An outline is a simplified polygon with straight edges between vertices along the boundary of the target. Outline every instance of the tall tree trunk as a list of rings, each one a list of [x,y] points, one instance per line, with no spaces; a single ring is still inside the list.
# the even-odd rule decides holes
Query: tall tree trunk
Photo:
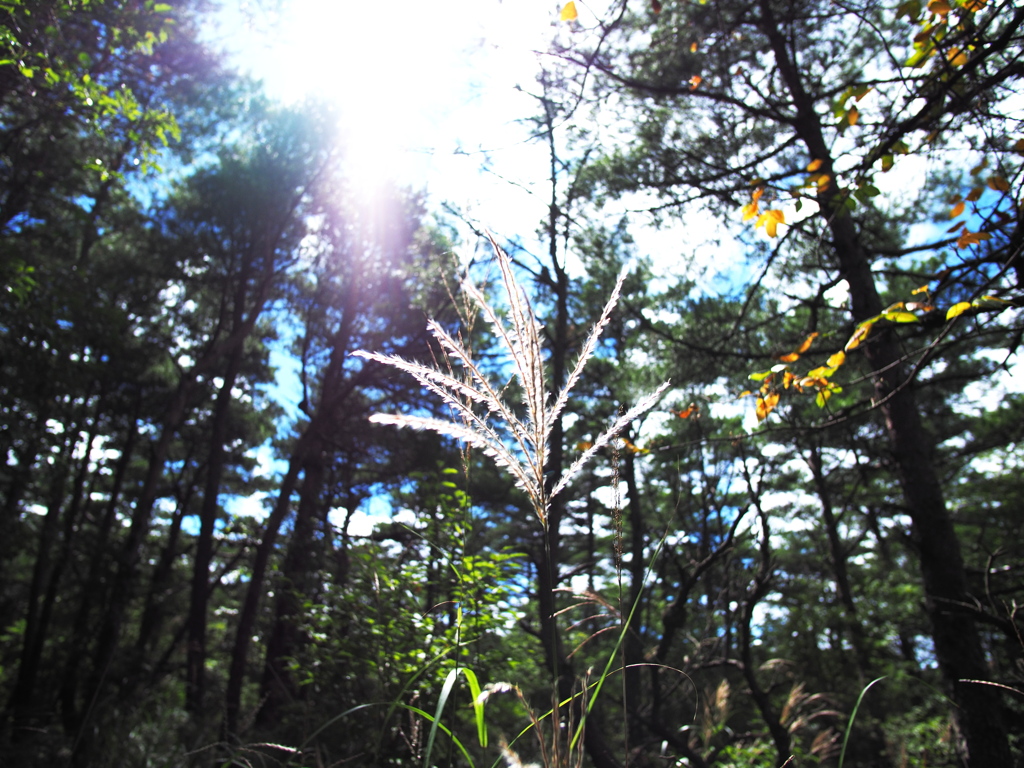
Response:
[[[299,689],[288,669],[288,661],[304,643],[296,623],[303,605],[313,586],[312,574],[316,571],[315,540],[314,535],[324,487],[325,461],[321,452],[309,456],[305,464],[304,476],[292,532],[276,590],[275,621],[268,638],[261,690],[261,705],[256,722],[259,727],[268,728],[279,722],[282,707],[299,696]]]
[[[265,587],[266,571],[279,534],[280,528],[291,507],[291,498],[310,451],[319,449],[314,444],[313,435],[317,425],[311,422],[303,434],[298,438],[289,461],[289,467],[282,481],[274,507],[267,519],[262,538],[254,554],[251,573],[243,604],[240,611],[231,660],[225,699],[224,718],[222,729],[225,740],[232,740],[238,737],[240,725],[242,689],[246,678],[250,645]]]
[[[999,697],[983,685],[967,682],[989,677],[975,620],[963,606],[970,605],[965,568],[958,538],[947,508],[932,458],[933,443],[922,424],[912,382],[907,378],[894,329],[878,328],[863,348],[874,373],[875,396],[883,413],[920,562],[928,614],[939,667],[952,690],[954,705],[952,712],[958,754],[965,765],[984,766],[1010,765],[1010,752]],[[859,322],[878,315],[883,308],[868,258],[851,215],[836,210],[835,187],[818,191],[819,212],[832,238],[832,245],[839,270],[848,283],[854,320]],[[836,179],[833,160],[822,131],[819,115],[804,87],[799,69],[791,58],[789,46],[775,19],[770,0],[759,0],[763,27],[796,110],[794,129],[813,159],[822,161],[821,172]]]
[[[235,383],[238,377],[242,360],[242,348],[238,347],[233,352],[229,360],[217,398],[209,438],[210,449],[206,464],[206,478],[200,515],[200,529],[194,557],[189,609],[187,620],[186,689],[186,710],[201,717],[205,689],[206,637],[209,588],[209,570],[212,558],[214,533],[220,508],[219,497],[225,466],[227,433]]]
[[[20,729],[30,726],[36,681],[43,652],[52,603],[44,599],[47,581],[53,584],[59,564],[54,565],[54,550],[57,546],[61,510],[68,504],[65,516],[76,516],[84,485],[88,458],[95,434],[88,435],[84,459],[80,461],[74,484],[73,499],[69,503],[65,493],[67,476],[70,471],[71,455],[77,444],[77,425],[68,429],[64,448],[54,468],[57,476],[51,487],[48,508],[40,533],[28,598],[22,646],[15,685],[8,705],[13,715],[16,738]]]

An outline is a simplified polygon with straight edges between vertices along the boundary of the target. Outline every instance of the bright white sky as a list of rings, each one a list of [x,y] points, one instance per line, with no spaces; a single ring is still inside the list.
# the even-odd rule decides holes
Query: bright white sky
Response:
[[[346,0],[281,0],[280,12],[269,10],[275,0],[228,0],[223,15],[223,34],[239,66],[264,81],[268,95],[285,102],[298,102],[312,95],[333,101],[342,108],[350,152],[348,173],[368,186],[388,178],[428,190],[435,202],[446,200],[469,212],[484,226],[510,237],[523,227],[532,233],[545,208],[514,184],[478,170],[486,156],[515,181],[546,178],[546,158],[542,146],[524,144],[529,128],[516,122],[537,112],[537,103],[515,87],[533,91],[540,63],[536,51],[546,50],[554,34],[571,34],[558,20],[559,0],[442,0],[438,2],[396,0],[386,3]]]

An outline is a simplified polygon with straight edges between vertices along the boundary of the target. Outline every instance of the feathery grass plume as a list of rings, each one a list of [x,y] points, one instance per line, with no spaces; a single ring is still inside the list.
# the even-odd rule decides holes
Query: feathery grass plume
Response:
[[[623,414],[587,448],[549,489],[545,481],[549,438],[554,425],[567,404],[570,392],[580,379],[584,367],[597,350],[598,341],[618,300],[626,272],[621,273],[596,325],[591,330],[561,391],[555,397],[547,389],[540,325],[529,300],[514,277],[510,259],[491,236],[509,307],[506,324],[477,287],[467,280],[462,285],[491,327],[512,361],[513,376],[518,379],[523,395],[526,415],[521,420],[503,397],[505,387],[494,384],[473,360],[470,351],[432,319],[427,326],[440,345],[448,361],[447,372],[394,356],[358,350],[355,355],[397,368],[413,376],[424,388],[438,396],[453,412],[452,420],[410,415],[371,415],[372,422],[431,431],[453,437],[481,450],[499,466],[509,470],[518,486],[526,493],[542,525],[546,528],[550,501],[565,488],[586,463],[632,421],[653,407],[668,385],[667,381]],[[462,379],[455,375],[456,366],[464,371]]]

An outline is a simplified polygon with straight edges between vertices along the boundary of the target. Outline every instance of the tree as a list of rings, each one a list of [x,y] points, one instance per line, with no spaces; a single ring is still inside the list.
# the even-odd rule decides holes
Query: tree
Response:
[[[936,656],[957,706],[953,710],[961,759],[978,765],[1010,762],[1001,703],[995,690],[969,680],[989,680],[960,544],[936,468],[933,441],[923,421],[917,391],[923,366],[964,327],[947,329],[919,350],[923,363],[907,355],[900,321],[928,322],[935,311],[904,304],[885,308],[886,275],[916,271],[909,259],[931,257],[925,271],[945,277],[929,295],[931,307],[943,297],[1015,296],[1011,270],[1018,256],[1008,180],[1018,173],[1003,98],[1019,73],[1021,11],[1008,4],[904,4],[897,13],[872,5],[795,4],[765,0],[754,5],[731,3],[653,5],[655,14],[618,7],[600,27],[597,45],[560,52],[564,60],[594,77],[599,98],[611,94],[631,112],[619,125],[637,126],[594,177],[602,188],[615,194],[644,190],[662,199],[647,205],[664,213],[676,210],[684,223],[698,208],[729,216],[746,199],[745,216],[767,231],[764,276],[777,272],[809,332],[834,329],[817,325],[825,289],[843,279],[850,292],[849,318],[859,335],[846,344],[848,354],[860,347],[874,383],[872,406],[881,412],[921,571]],[[879,196],[883,173],[906,162],[901,153],[926,160],[941,173],[953,159],[971,155],[998,158],[997,172],[979,179],[995,193],[972,192],[963,198],[974,204],[975,217],[958,226],[961,237],[909,244],[884,224],[892,210]],[[917,203],[925,210],[948,210],[943,194],[930,185]],[[782,388],[780,371],[761,393],[762,410],[770,411]],[[819,368],[807,384],[829,396],[829,370]]]

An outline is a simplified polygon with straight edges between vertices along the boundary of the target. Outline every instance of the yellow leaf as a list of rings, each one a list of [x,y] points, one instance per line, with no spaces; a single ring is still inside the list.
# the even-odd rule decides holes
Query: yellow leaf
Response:
[[[575,21],[578,19],[578,15],[575,4],[576,3],[571,0],[563,6],[560,15],[560,21]]]
[[[789,389],[792,384],[797,377],[789,371],[785,371],[783,378],[783,385],[785,389]]]
[[[846,355],[844,351],[840,351],[835,353],[828,358],[827,365],[832,368],[837,368],[845,362]]]
[[[965,10],[973,13],[982,10],[985,6],[988,0],[963,0],[962,4]]]
[[[965,208],[965,202],[961,200],[952,209],[950,213],[950,218],[955,218],[960,216],[964,212]]]
[[[960,302],[948,308],[946,315],[946,321],[950,320],[958,316],[972,307],[970,302]]]
[[[737,397],[737,399],[740,399],[744,397],[750,396],[754,394],[751,390],[744,390],[744,391],[740,393]]]
[[[918,322],[919,318],[914,313],[903,311],[894,311],[883,313],[883,318],[892,322],[901,323]]]
[[[875,319],[863,322],[859,325],[845,346],[843,351],[849,351],[857,347],[867,338],[874,323]]]
[[[922,293],[928,293],[929,289],[927,284],[910,291],[912,295],[916,295]]]
[[[859,118],[859,111],[857,107],[853,107],[847,112],[846,118],[848,125],[852,126],[856,124]]]
[[[821,168],[823,164],[823,159],[816,159],[809,163],[806,169],[809,172],[814,172]],[[1020,141],[1024,142],[1024,138]]]
[[[698,43],[696,42],[692,42],[690,46],[690,51],[691,53],[695,53],[698,49]]]
[[[772,238],[777,237],[777,226],[781,223],[785,223],[784,215],[783,211],[776,209],[771,209],[760,215],[756,224],[755,228],[765,226],[768,236]]]

